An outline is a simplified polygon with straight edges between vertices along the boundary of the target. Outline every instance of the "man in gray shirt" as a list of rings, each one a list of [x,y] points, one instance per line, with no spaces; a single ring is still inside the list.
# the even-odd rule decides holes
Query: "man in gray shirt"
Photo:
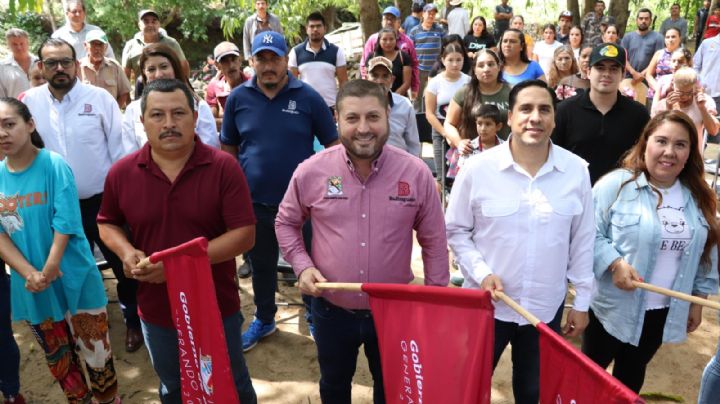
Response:
[[[243,49],[245,61],[247,59],[252,67],[253,64],[253,58],[251,58],[252,41],[258,33],[266,31],[274,31],[283,34],[283,29],[277,16],[267,11],[268,3],[266,0],[256,0],[254,4],[256,12],[247,18],[244,25],[243,34]]]
[[[680,32],[682,41],[681,43],[685,43],[687,39],[688,25],[688,21],[684,18],[680,17],[680,6],[678,3],[674,3],[671,7],[671,15],[666,19],[662,22],[659,32],[664,37],[667,30],[673,27],[677,28]]]
[[[634,85],[644,79],[647,68],[655,52],[663,48],[664,44],[663,36],[649,28],[652,18],[652,12],[646,8],[642,8],[638,10],[636,20],[637,26],[637,30],[626,34],[621,41],[621,46],[626,49],[628,56],[628,62],[625,67],[627,72],[626,77],[632,77]]]
[[[390,91],[393,82],[395,77],[392,73],[392,63],[389,59],[379,56],[369,60],[368,65],[368,79],[383,86],[389,94],[390,101],[389,102],[390,111],[389,118],[389,126],[390,132],[387,144],[400,148],[415,156],[420,156],[421,152],[421,148],[414,108],[407,98],[399,94]]]

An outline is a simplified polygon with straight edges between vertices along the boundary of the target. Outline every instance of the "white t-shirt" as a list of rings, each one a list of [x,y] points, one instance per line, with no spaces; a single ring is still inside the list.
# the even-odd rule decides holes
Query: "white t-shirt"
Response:
[[[535,43],[533,50],[533,54],[538,57],[538,62],[546,76],[552,63],[555,49],[562,46],[562,43],[556,41],[552,44],[548,44],[544,41],[539,41]]]
[[[658,208],[657,212],[661,227],[661,241],[654,269],[648,283],[671,290],[680,266],[680,261],[683,253],[688,246],[692,237],[690,229],[685,219],[684,204],[680,182],[676,181],[669,189],[660,189],[662,196],[662,202]],[[652,292],[646,292],[646,310],[668,307],[670,303],[670,297]]]
[[[436,95],[437,105],[436,115],[440,119],[444,119],[447,108],[456,92],[470,81],[470,76],[461,72],[460,78],[453,82],[446,80],[444,72],[443,72],[429,80],[426,89],[426,91]]]

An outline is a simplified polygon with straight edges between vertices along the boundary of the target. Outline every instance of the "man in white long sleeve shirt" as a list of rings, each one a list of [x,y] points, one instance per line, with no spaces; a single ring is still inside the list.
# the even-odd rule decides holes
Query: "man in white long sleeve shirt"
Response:
[[[568,280],[574,284],[577,294],[562,331],[567,337],[580,335],[588,323],[588,309],[593,281],[593,251],[595,232],[590,180],[586,161],[551,143],[550,136],[554,127],[555,96],[543,81],[534,80],[517,84],[510,93],[508,118],[512,133],[509,141],[468,160],[455,181],[446,215],[448,242],[465,277],[464,287],[485,289],[493,292],[502,291],[559,333]],[[525,319],[502,302],[495,302],[494,367],[508,343],[512,344],[513,376],[513,390],[516,403],[537,403],[539,394],[539,367],[538,332]]]
[[[73,172],[78,192],[84,232],[92,248],[97,244],[118,280],[118,295],[127,325],[126,350],[131,353],[140,348],[143,340],[136,305],[136,281],[125,278],[122,263],[100,240],[96,219],[100,207],[106,176],[112,164],[129,153],[122,140],[120,109],[114,97],[105,89],[82,83],[77,77],[79,66],[74,48],[64,40],[50,37],[42,43],[39,51],[40,59],[39,66],[47,84],[27,90],[23,99],[33,116],[39,133],[48,149],[59,154],[67,161]]]

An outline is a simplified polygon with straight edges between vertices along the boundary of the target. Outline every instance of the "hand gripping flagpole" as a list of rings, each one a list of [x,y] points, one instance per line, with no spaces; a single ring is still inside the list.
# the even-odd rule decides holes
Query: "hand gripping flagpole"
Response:
[[[524,308],[504,293],[504,292],[497,290],[493,292],[495,296],[522,316],[531,324],[536,327],[541,321],[531,313]]]

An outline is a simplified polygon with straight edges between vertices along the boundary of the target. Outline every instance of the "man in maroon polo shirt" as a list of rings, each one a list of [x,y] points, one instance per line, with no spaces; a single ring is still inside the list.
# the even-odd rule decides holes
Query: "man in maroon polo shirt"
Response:
[[[146,256],[202,236],[209,240],[208,253],[210,258],[218,305],[221,312],[234,380],[242,404],[256,403],[256,397],[243,356],[241,342],[242,318],[233,258],[254,246],[255,222],[248,185],[242,170],[232,156],[204,145],[194,132],[197,116],[192,95],[184,84],[177,80],[160,79],[146,85],[141,103],[142,119],[149,140],[143,148],[117,162],[107,176],[103,201],[98,218],[101,238],[123,261],[125,274],[139,281],[138,306],[144,338],[155,370],[160,380],[160,397],[163,402],[181,402],[181,392],[177,332],[173,326],[162,264],[150,265],[142,269],[137,268],[138,262]]]

